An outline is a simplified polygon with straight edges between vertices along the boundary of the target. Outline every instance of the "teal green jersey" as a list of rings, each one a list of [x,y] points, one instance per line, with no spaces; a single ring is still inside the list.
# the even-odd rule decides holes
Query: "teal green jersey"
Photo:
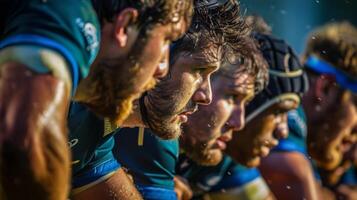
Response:
[[[176,169],[178,175],[185,177],[189,182],[192,187],[195,191],[195,193],[199,195],[200,193],[220,191],[224,189],[238,188],[260,177],[259,171],[255,168],[247,168],[233,161],[229,156],[225,155],[220,163],[214,166],[204,166],[197,164],[185,156],[180,154],[179,162]]]
[[[103,137],[104,129],[104,121],[100,118],[98,118],[95,114],[91,112],[85,107],[79,104],[72,104],[71,111],[72,109],[72,114],[70,114],[68,122],[69,130],[69,145],[71,149],[72,153],[72,164],[73,174],[76,175],[80,169],[84,168],[88,164],[95,154],[95,150],[100,142],[98,141],[104,141],[108,138]],[[77,112],[73,112],[74,109]]]
[[[17,52],[12,54],[12,59],[25,64],[38,73],[48,73],[48,71],[38,67],[41,63],[40,56],[35,54],[42,49],[50,49],[64,58],[71,74],[72,82],[72,92],[73,94],[79,81],[87,76],[91,65],[98,53],[100,40],[100,28],[97,16],[90,0],[16,0],[12,3],[6,4],[6,13],[0,22],[4,27],[0,27],[1,37],[0,46],[1,52],[6,52],[10,49]],[[69,140],[68,142],[72,152],[72,178],[74,187],[79,187],[101,178],[119,167],[112,155],[111,151],[114,144],[114,139],[108,130],[105,121],[79,104],[72,102],[70,107],[68,120],[69,132]],[[7,58],[0,58],[0,61],[6,59]]]
[[[285,139],[283,139],[279,140],[279,142],[278,146],[273,149],[273,151],[288,152],[292,152],[292,151],[301,153],[307,157],[308,157],[307,151],[306,140],[307,132],[306,117],[302,106],[299,106],[297,109],[292,111],[288,112],[288,120],[289,136]]]
[[[128,169],[130,174],[133,176],[135,183],[139,186],[147,186],[171,189],[173,189],[174,185],[173,179],[175,174],[175,166],[177,162],[179,149],[178,140],[162,140],[153,134],[149,129],[145,129],[144,134],[139,134],[139,128],[123,128],[115,135],[116,143],[114,150],[114,154],[121,164],[123,166]]]
[[[28,0],[26,1],[16,1],[17,3],[7,5],[11,11],[7,13],[6,18],[2,20],[4,24],[1,37],[0,49],[10,46],[23,45],[27,45],[38,46],[55,50],[63,56],[69,64],[69,70],[72,76],[72,84],[74,89],[80,79],[86,77],[88,73],[90,65],[94,60],[99,49],[100,37],[100,29],[97,17],[90,0],[48,0],[44,1],[38,0]]]
[[[74,187],[79,187],[89,183],[117,169],[119,165],[115,160],[111,150],[114,146],[114,140],[113,136],[115,128],[110,126],[103,118],[98,117],[84,106],[80,104],[75,103],[71,105],[71,112],[68,123],[70,133],[69,136],[69,144],[72,154],[72,177]],[[98,174],[98,168],[96,173],[91,172],[99,166],[109,162],[111,161],[110,170],[107,166],[107,169]]]

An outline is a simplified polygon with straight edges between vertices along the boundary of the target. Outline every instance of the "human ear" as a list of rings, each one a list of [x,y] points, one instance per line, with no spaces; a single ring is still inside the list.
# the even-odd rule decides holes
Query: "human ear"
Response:
[[[322,99],[323,98],[327,96],[330,91],[331,87],[330,88],[331,84],[330,81],[328,77],[321,75],[323,76],[319,76],[316,81],[315,87],[313,88],[315,93],[316,98]]]
[[[138,20],[138,12],[136,9],[132,8],[126,8],[118,14],[115,20],[114,29],[114,36],[119,46],[120,47],[124,47],[127,45],[128,41],[128,37],[129,35],[128,30],[130,26]]]

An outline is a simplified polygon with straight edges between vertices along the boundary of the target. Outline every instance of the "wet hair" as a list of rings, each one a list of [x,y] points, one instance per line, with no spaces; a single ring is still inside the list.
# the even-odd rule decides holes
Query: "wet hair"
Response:
[[[305,61],[310,56],[315,56],[323,60],[328,62],[346,73],[351,76],[357,77],[357,29],[353,25],[348,22],[342,22],[338,23],[331,23],[316,29],[308,37],[306,49],[304,53],[303,60]]]
[[[139,27],[143,27],[159,23],[163,24],[174,23],[180,21],[181,17],[184,17],[184,20],[189,24],[192,16],[193,4],[192,0],[92,0],[93,6],[98,16],[99,20],[103,23],[103,21],[113,22],[115,16],[119,14],[123,10],[127,8],[133,8],[139,10],[139,18],[137,21]]]
[[[230,56],[226,62],[228,62],[228,65],[223,65],[217,73],[212,77],[212,81],[217,77],[221,76],[232,77],[233,74],[242,73],[248,73],[248,75],[253,76],[255,80],[254,84],[255,88],[255,92],[256,94],[262,91],[268,84],[269,75],[268,70],[268,64],[258,47],[257,41],[252,38],[247,38],[245,42],[247,47],[250,51],[247,52],[245,56],[242,55],[238,52],[234,52],[234,55]]]
[[[171,62],[174,62],[176,57],[183,52],[187,52],[192,53],[201,51],[209,47],[215,47],[221,49],[219,55],[205,55],[219,61],[223,61],[227,59],[230,54],[234,51],[238,51],[244,56],[249,50],[247,49],[246,40],[250,33],[250,30],[240,12],[240,4],[234,0],[227,0],[224,4],[211,8],[204,6],[195,7],[191,26],[185,36],[174,43],[171,53]],[[197,5],[198,1],[195,1]]]
[[[258,15],[251,15],[246,17],[246,23],[251,27],[253,32],[261,33],[266,34],[272,34],[272,29],[262,17]]]

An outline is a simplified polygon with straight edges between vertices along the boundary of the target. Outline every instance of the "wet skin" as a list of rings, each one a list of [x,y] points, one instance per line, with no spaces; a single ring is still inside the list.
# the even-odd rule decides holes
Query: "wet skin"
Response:
[[[284,100],[272,106],[260,114],[248,123],[245,128],[234,135],[232,141],[228,143],[226,153],[229,155],[239,163],[249,167],[257,167],[260,163],[262,157],[266,157],[269,153],[271,149],[277,145],[279,139],[284,138],[288,136],[287,113],[290,110],[297,108],[298,102],[291,100]]]
[[[187,122],[188,116],[196,111],[198,105],[206,105],[211,103],[212,99],[212,95],[210,79],[211,74],[219,68],[220,63],[216,60],[206,56],[206,52],[193,52],[195,53],[181,52],[177,57],[170,69],[168,76],[160,80],[159,84],[152,90],[148,92],[147,96],[145,98],[145,104],[147,108],[148,119],[152,129],[160,138],[169,139],[178,138],[181,133],[181,124]],[[217,48],[213,47],[209,48],[204,51],[213,51],[218,53]]]
[[[311,86],[311,88],[305,96],[304,95],[303,104],[307,114],[308,130],[308,134],[307,141],[309,153],[317,163],[319,167],[325,170],[333,170],[343,165],[344,161],[343,157],[351,148],[356,141],[357,123],[356,97],[350,92],[339,87],[334,80],[333,77],[323,75],[313,79]]]
[[[253,77],[247,73],[241,72],[242,73],[237,73],[232,77],[224,76],[220,74],[215,75],[214,81],[212,83],[213,97],[212,104],[205,106],[200,106],[198,112],[189,117],[188,123],[183,125],[183,133],[180,145],[187,155],[198,163],[206,165],[214,165],[220,162],[222,158],[222,150],[226,149],[226,144],[232,137],[232,132],[240,130],[244,127],[245,105],[254,97],[254,77]]]
[[[31,71],[25,65],[18,63],[6,63],[1,66],[0,87],[0,121],[1,173],[1,183],[6,194],[9,199],[27,199],[30,195],[32,199],[61,200],[66,199],[69,193],[70,171],[70,155],[67,143],[67,131],[66,124],[70,94],[70,86],[66,85],[69,76],[64,80],[57,78],[50,74],[38,74]],[[142,41],[146,46],[138,46],[143,50],[135,54],[140,67],[135,73],[123,73],[127,76],[119,79],[116,74],[123,74],[121,70],[132,71],[134,64],[123,62],[122,57],[127,58],[130,51],[138,36],[138,30],[129,23],[137,17],[137,11],[129,9],[117,16],[114,24],[107,24],[102,30],[104,39],[101,44],[102,48],[98,57],[91,69],[89,76],[80,82],[76,97],[81,101],[86,101],[93,111],[102,116],[110,118],[114,121],[120,123],[131,110],[116,110],[118,104],[129,105],[148,85],[155,78],[163,77],[167,71],[168,46],[170,41],[175,39],[184,33],[188,25],[182,20],[164,25],[158,25],[153,28],[148,41]],[[128,77],[137,82],[137,87],[134,83],[128,90],[118,89],[118,79],[128,83]],[[105,81],[96,79],[96,70],[104,72]],[[132,184],[128,184],[134,193],[136,190]],[[108,183],[114,183],[111,178]],[[103,88],[107,89],[104,94]],[[118,176],[123,174],[117,172]]]

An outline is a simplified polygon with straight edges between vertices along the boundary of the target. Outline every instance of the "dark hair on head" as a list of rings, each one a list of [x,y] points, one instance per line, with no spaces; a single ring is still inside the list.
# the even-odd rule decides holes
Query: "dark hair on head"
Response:
[[[258,47],[257,41],[255,39],[247,37],[245,42],[247,51],[246,55],[242,55],[238,52],[234,52],[234,55],[228,56],[228,60],[224,63],[220,69],[212,78],[218,77],[221,75],[227,77],[235,77],[236,74],[243,73],[247,73],[251,76],[253,76],[255,80],[254,84],[255,88],[255,93],[259,93],[267,86],[269,77],[268,68],[268,64]]]
[[[303,59],[304,61],[310,56],[316,56],[321,59],[326,61],[353,77],[357,77],[357,29],[352,25],[348,22],[344,22],[340,23],[331,23],[316,29],[309,35],[306,48]]]
[[[240,12],[240,6],[237,0],[228,0],[221,5],[212,8],[204,6],[195,7],[191,26],[185,36],[176,42],[175,41],[174,47],[171,52],[172,58],[175,58],[177,52],[185,51],[190,53],[199,51],[209,46],[219,48],[220,55],[216,55],[218,60],[223,62],[232,51],[238,51],[243,55],[247,54],[246,43],[246,38],[249,37],[250,30]],[[202,0],[195,0],[196,4]]]
[[[193,8],[193,4],[192,0],[92,0],[93,6],[96,11],[100,21],[103,23],[103,21],[107,21],[112,22],[115,16],[119,14],[123,10],[127,8],[133,8],[139,10],[139,17],[138,22],[139,27],[160,23],[163,24],[174,23],[179,22],[182,17],[184,17],[184,20],[189,24],[191,20]]]
[[[262,17],[258,15],[251,15],[246,17],[246,21],[247,25],[251,27],[253,32],[255,32],[265,34],[272,34],[272,29]]]

